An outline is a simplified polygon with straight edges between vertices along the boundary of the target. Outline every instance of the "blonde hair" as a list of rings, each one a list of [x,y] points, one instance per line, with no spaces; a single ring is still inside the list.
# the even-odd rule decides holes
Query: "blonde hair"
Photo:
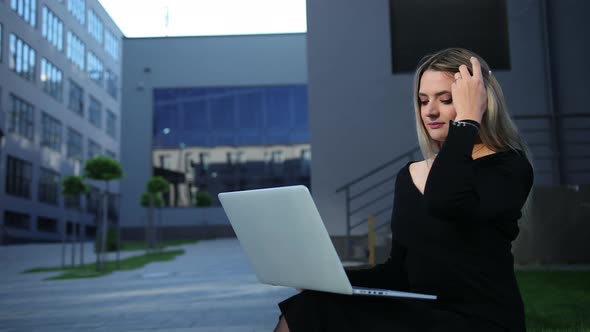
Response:
[[[487,106],[483,116],[479,133],[479,139],[485,146],[496,152],[511,150],[517,151],[529,160],[532,165],[529,149],[521,138],[517,128],[508,113],[503,93],[500,84],[491,73],[489,65],[482,58],[473,52],[462,48],[448,48],[424,57],[419,64],[414,77],[414,92],[413,97],[417,134],[421,151],[425,160],[432,160],[440,148],[439,143],[431,138],[426,129],[421,118],[420,109],[420,104],[418,96],[421,78],[424,72],[428,70],[446,72],[452,75],[459,71],[459,66],[465,64],[473,74],[472,65],[470,59],[473,56],[477,58],[481,64],[482,74],[487,95]],[[532,210],[532,190],[523,208],[523,215],[526,219],[530,217]]]
[[[521,138],[515,125],[509,115],[502,90],[498,82],[491,73],[488,64],[479,56],[473,52],[460,48],[448,48],[424,57],[416,70],[414,78],[414,94],[413,94],[417,133],[420,147],[423,155],[426,160],[433,158],[439,149],[439,143],[431,138],[426,129],[421,118],[418,94],[422,75],[427,70],[447,72],[451,75],[459,71],[459,66],[465,64],[471,73],[473,72],[470,59],[473,55],[481,62],[482,73],[487,95],[487,107],[482,119],[479,137],[484,145],[494,151],[499,152],[509,150],[518,150],[530,160],[528,148]]]

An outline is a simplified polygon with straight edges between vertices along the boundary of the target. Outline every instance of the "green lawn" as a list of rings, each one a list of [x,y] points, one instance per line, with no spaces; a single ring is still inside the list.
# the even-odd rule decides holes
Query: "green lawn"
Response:
[[[63,272],[56,276],[45,279],[46,280],[58,280],[84,278],[91,278],[100,277],[111,273],[115,271],[121,271],[139,269],[150,263],[175,260],[176,256],[184,254],[185,250],[179,249],[181,250],[175,250],[158,252],[135,256],[120,260],[118,269],[116,261],[109,261],[106,263],[104,271],[97,271],[95,263],[86,264],[81,266],[60,268],[62,267],[40,268],[31,269],[23,272],[24,273],[49,272]]]
[[[541,332],[590,331],[590,271],[517,271],[517,277],[525,305],[526,318],[528,331]]]
[[[126,251],[145,250],[146,246],[144,241],[125,241],[121,243],[121,251]],[[196,244],[199,240],[166,240],[164,241],[160,241],[159,248],[161,249],[172,246],[177,246],[189,244]]]

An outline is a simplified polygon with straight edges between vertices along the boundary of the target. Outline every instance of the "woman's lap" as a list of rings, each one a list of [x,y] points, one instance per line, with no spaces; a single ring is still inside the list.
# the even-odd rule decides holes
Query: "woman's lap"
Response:
[[[305,291],[278,304],[291,332],[334,331],[464,331],[476,330],[481,331],[499,331],[498,327],[454,312],[439,310],[423,301],[395,299],[378,297],[352,296],[312,291]]]

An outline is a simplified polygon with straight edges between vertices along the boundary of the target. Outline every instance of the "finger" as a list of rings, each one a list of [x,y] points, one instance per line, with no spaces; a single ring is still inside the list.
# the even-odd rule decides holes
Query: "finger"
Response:
[[[471,78],[471,75],[466,65],[462,64],[459,68],[459,70],[463,79]]]
[[[459,72],[455,73],[454,76],[455,80],[461,79],[462,77],[461,78],[461,73]]]
[[[483,78],[481,69],[481,65],[479,61],[476,57],[472,56],[470,59],[472,64],[473,77],[479,78]]]

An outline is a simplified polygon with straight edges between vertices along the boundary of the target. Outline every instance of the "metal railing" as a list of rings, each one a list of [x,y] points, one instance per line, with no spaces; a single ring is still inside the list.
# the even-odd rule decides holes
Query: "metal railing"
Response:
[[[513,117],[519,128],[532,153],[535,164],[539,164],[535,171],[538,175],[549,174],[549,178],[546,184],[553,185],[562,185],[577,179],[567,173],[576,159],[578,163],[575,167],[577,174],[590,174],[590,113],[570,113],[555,115],[519,115]],[[346,215],[346,228],[345,251],[347,258],[352,257],[351,239],[352,231],[366,224],[371,216],[375,218],[375,232],[390,224],[389,215],[382,217],[386,212],[391,212],[393,207],[394,181],[402,162],[407,162],[421,158],[419,147],[415,147],[352,180],[337,189],[336,193],[344,192]],[[570,146],[583,146],[582,150],[588,149],[588,153],[563,153]],[[551,167],[544,167],[544,161],[549,161]],[[582,184],[583,177],[579,177],[578,184]],[[390,203],[382,204],[383,200]]]
[[[397,175],[397,171],[400,167],[402,162],[409,162],[421,155],[419,146],[412,149],[356,178],[337,189],[336,193],[344,192],[345,196],[346,212],[346,229],[345,252],[348,258],[352,257],[351,246],[351,234],[353,230],[368,222],[368,217],[371,216],[377,220],[374,230],[377,231],[388,225],[388,218],[379,218],[385,213],[391,210],[393,206],[392,199],[394,192],[394,181]],[[352,223],[353,217],[359,218]],[[387,199],[388,203],[382,204]]]

